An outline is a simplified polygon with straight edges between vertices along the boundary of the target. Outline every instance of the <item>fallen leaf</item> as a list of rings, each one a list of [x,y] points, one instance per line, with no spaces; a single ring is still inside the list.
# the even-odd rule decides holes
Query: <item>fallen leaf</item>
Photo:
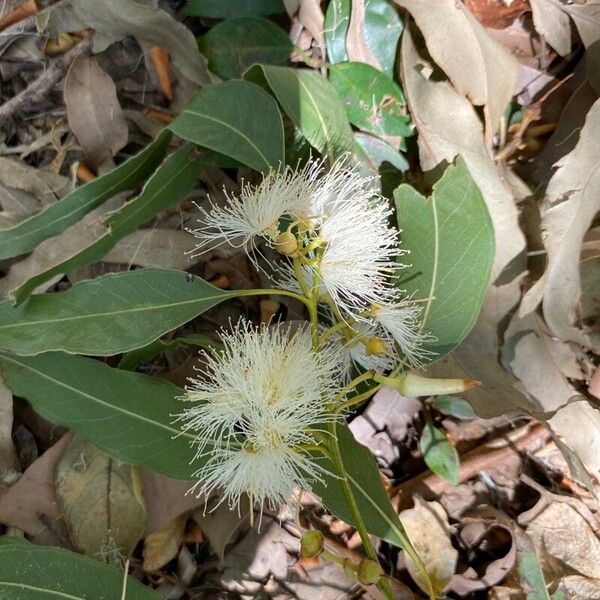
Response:
[[[600,182],[600,148],[596,142],[600,133],[600,99],[590,109],[575,149],[563,158],[558,169],[548,184],[542,214],[543,241],[547,252],[547,267],[545,273],[526,294],[520,309],[521,316],[530,312],[541,302],[546,322],[552,334],[565,341],[573,341],[587,348],[593,343],[590,334],[578,326],[578,310],[581,291],[579,268],[580,250],[584,237],[600,207],[600,196],[597,192]]]
[[[21,530],[31,536],[36,543],[69,547],[66,525],[60,511],[54,491],[55,469],[65,449],[72,439],[72,434],[67,434],[52,446],[25,471],[21,478],[0,497],[0,521],[4,524]]]
[[[11,391],[5,384],[0,376],[0,495],[20,478],[20,466],[12,439],[13,417],[13,396]]]
[[[534,26],[538,33],[543,36],[550,45],[562,56],[566,56],[571,50],[572,43],[570,21],[567,13],[563,11],[559,3],[552,0],[529,0],[532,9]]]
[[[68,525],[69,536],[75,548],[86,555],[109,563],[120,564],[121,560],[130,556],[144,533],[146,525],[146,513],[141,491],[141,481],[137,467],[117,461],[79,437],[74,437],[56,467],[56,495],[63,515]]]
[[[349,61],[354,61],[368,64],[381,71],[381,65],[367,44],[365,34],[365,4],[364,0],[352,0],[351,5],[350,19],[348,29],[346,36],[346,50]]]
[[[100,174],[114,166],[113,158],[128,142],[128,128],[117,97],[116,87],[111,77],[102,70],[93,58],[79,57],[71,66],[64,81],[64,96],[69,124],[80,143],[89,162]]]
[[[398,4],[410,12],[424,36],[427,47],[434,61],[441,67],[452,83],[457,92],[465,96],[475,105],[483,105],[486,119],[486,143],[489,148],[494,133],[500,128],[502,117],[505,109],[516,90],[518,71],[518,63],[512,55],[486,32],[485,28],[478,22],[463,3],[452,0],[434,0],[424,3],[419,0],[393,0]],[[443,115],[453,115],[452,110],[446,110]],[[453,35],[448,35],[448,31],[452,31]],[[459,135],[455,140],[462,140]]]
[[[144,540],[143,557],[144,560],[143,565],[144,571],[154,572],[161,568],[176,556],[178,552],[183,539],[187,515],[183,514],[170,521],[158,530],[148,535]]]
[[[504,29],[508,27],[522,14],[530,10],[529,3],[525,0],[512,0],[508,2],[493,0],[465,0],[466,5],[472,13],[482,25],[495,29]]]
[[[324,26],[324,14],[321,8],[321,2],[318,0],[299,0],[299,5],[297,11],[297,19],[311,34],[320,48],[324,48],[325,44],[323,32]]]
[[[456,570],[458,555],[457,550],[453,548],[450,538],[448,518],[442,506],[436,502],[426,502],[416,495],[414,508],[402,511],[399,516],[410,540],[421,559],[436,593],[441,593],[449,583]],[[408,571],[415,582],[424,591],[428,592],[428,586],[416,564],[404,552],[404,558]]]

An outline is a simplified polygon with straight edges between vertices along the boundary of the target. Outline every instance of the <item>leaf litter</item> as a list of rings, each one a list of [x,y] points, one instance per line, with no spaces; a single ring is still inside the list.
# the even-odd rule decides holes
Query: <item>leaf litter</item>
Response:
[[[354,436],[374,454],[388,493],[441,594],[467,598],[599,598],[597,493],[600,474],[600,420],[597,409],[598,352],[597,245],[599,177],[597,143],[600,115],[597,72],[600,4],[545,0],[436,2],[434,7],[407,0],[248,2],[250,14],[235,6],[205,15],[192,1],[39,2],[13,0],[2,5],[0,40],[3,103],[0,107],[0,226],[10,228],[120,163],[184,110],[197,90],[234,74],[262,84],[256,69],[249,78],[245,67],[270,59],[242,45],[231,49],[245,61],[211,72],[209,59],[198,52],[197,40],[232,17],[267,19],[290,38],[290,60],[278,52],[272,62],[312,70],[322,89],[316,105],[290,111],[282,124],[320,149],[339,151],[327,136],[337,130],[345,150],[368,134],[387,153],[364,161],[387,181],[421,183],[424,191],[459,154],[482,193],[495,227],[496,251],[491,280],[477,324],[457,350],[428,370],[434,374],[476,377],[484,385],[463,395],[480,417],[382,389],[349,424]],[[326,512],[316,498],[302,496],[298,516],[267,514],[260,530],[248,526],[247,519],[222,507],[207,512],[201,500],[184,494],[190,485],[148,472],[140,475],[100,453],[82,472],[98,467],[92,482],[80,482],[104,516],[92,522],[80,496],[70,501],[64,476],[75,477],[69,455],[78,438],[47,436],[53,425],[20,407],[4,384],[0,388],[0,521],[7,531],[37,542],[105,556],[131,555],[134,575],[169,598],[191,598],[203,593],[282,598],[379,597],[373,587],[357,583],[333,562],[300,558],[298,541],[303,527],[321,530],[332,553],[355,560],[362,552],[355,530]],[[178,205],[151,214],[139,229],[122,237],[96,262],[45,281],[44,290],[61,291],[82,277],[149,266],[185,270],[227,289],[251,288],[258,276],[244,257],[218,247],[207,257],[193,257],[189,228],[197,216],[192,200],[220,194],[221,181],[238,191],[243,178],[259,181],[247,167],[217,157]],[[31,253],[2,260],[0,290],[5,298],[35,275],[78,253],[105,233],[105,219],[127,199],[115,196],[84,219],[38,245]],[[394,107],[380,101],[375,125],[364,105],[348,106],[350,94],[325,82],[328,62],[338,74],[357,62],[376,70],[383,89],[393,89]],[[251,300],[212,310],[178,329],[174,337],[203,334],[249,313],[256,319],[289,318],[297,308],[287,303],[262,304]],[[184,344],[158,354],[138,368],[182,385],[196,363],[196,349]],[[421,597],[419,574],[405,554],[382,542],[379,548],[398,598]],[[442,462],[459,454],[455,482],[441,477],[421,440],[426,431],[442,435]],[[107,546],[107,514],[127,523],[124,543],[115,537]],[[286,87],[272,81],[263,87],[285,107]],[[113,478],[127,485],[117,493],[105,483]],[[357,98],[376,97],[377,90],[364,88]],[[319,122],[320,108],[328,116],[325,130]],[[342,116],[344,104],[356,132]]]

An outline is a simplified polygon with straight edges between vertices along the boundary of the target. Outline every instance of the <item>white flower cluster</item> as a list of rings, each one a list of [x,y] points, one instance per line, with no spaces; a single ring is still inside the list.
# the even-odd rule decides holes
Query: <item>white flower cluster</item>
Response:
[[[223,498],[233,507],[239,505],[240,496],[245,493],[262,508],[266,504],[274,509],[287,501],[295,487],[310,488],[310,480],[319,479],[319,470],[302,449],[317,444],[317,436],[325,434],[318,429],[333,418],[327,406],[338,387],[341,367],[339,354],[327,347],[318,353],[313,350],[309,333],[304,329],[293,334],[284,331],[282,326],[263,327],[257,331],[241,323],[232,333],[223,335],[224,350],[219,353],[204,355],[207,362],[204,377],[192,380],[185,399],[194,403],[179,416],[183,431],[192,432],[196,437],[196,459],[203,464],[195,474],[200,482],[192,489],[195,493],[208,497],[215,488],[222,488]]]

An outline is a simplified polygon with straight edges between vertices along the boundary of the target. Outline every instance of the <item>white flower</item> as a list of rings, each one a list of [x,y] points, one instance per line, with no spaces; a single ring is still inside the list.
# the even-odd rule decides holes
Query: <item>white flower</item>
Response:
[[[199,240],[196,250],[200,252],[219,244],[227,243],[235,247],[243,247],[248,254],[256,249],[257,237],[273,241],[277,237],[279,221],[284,217],[303,218],[310,210],[312,195],[322,162],[314,162],[297,172],[289,167],[279,172],[271,171],[256,188],[244,183],[239,198],[229,195],[225,190],[226,201],[222,207],[212,200],[208,209],[198,206],[201,212],[200,227],[189,231]]]
[[[424,360],[434,355],[435,353],[423,347],[423,344],[435,340],[430,334],[422,331],[421,321],[422,315],[422,307],[414,303],[404,304],[401,302],[394,304],[375,305],[371,307],[370,312],[375,320],[381,327],[385,333],[389,335],[398,346],[402,354],[411,367],[417,367],[422,365]]]
[[[249,325],[239,325],[234,332],[223,336],[224,351],[207,357],[206,378],[192,379],[185,398],[195,404],[179,415],[183,430],[196,436],[197,451],[195,458],[203,463],[195,474],[200,479],[193,489],[199,495],[207,496],[218,487],[222,489],[223,497],[231,507],[238,506],[242,492],[248,494],[253,502],[275,508],[288,500],[295,487],[310,489],[310,481],[320,478],[320,469],[298,448],[303,445],[314,445],[318,426],[333,418],[325,405],[339,388],[340,356],[327,348],[318,354],[312,350],[310,335],[305,328],[292,335],[281,327],[265,327],[255,331]]]

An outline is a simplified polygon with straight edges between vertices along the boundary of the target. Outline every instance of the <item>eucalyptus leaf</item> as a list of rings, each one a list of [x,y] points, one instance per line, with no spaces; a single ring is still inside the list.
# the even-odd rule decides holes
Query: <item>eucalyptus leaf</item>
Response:
[[[560,596],[551,597],[547,588],[539,560],[533,548],[519,554],[518,561],[518,572],[520,577],[530,591],[527,593],[527,600],[559,600]]]
[[[258,86],[246,81],[235,80],[223,83],[204,86],[188,105],[168,127],[178,136],[230,157],[258,171],[268,171],[279,166],[284,160],[284,138],[282,118],[277,104],[270,95]]]
[[[226,20],[214,26],[200,39],[199,46],[200,50],[208,60],[208,66],[213,72],[226,79],[241,77],[244,71],[254,63],[275,64],[286,64],[293,49],[293,45],[285,31],[269,20],[257,17],[241,17]]]
[[[51,422],[67,427],[112,457],[125,463],[140,465],[175,479],[191,480],[196,467],[189,464],[195,453],[190,444],[194,439],[191,434],[182,433],[174,422],[174,416],[184,410],[183,402],[179,399],[184,391],[167,381],[111,367],[98,360],[56,352],[45,353],[32,357],[22,357],[0,352],[0,369],[8,387],[17,395],[28,400],[36,411]]]
[[[88,246],[61,260],[48,269],[41,271],[26,281],[14,294],[17,303],[24,301],[36,288],[56,275],[70,272],[82,266],[98,261],[110,251],[120,239],[132,233],[158,213],[184,200],[196,180],[201,168],[210,163],[212,159],[210,155],[206,156],[199,155],[193,144],[189,143],[182,146],[161,165],[147,182],[140,194],[117,211],[109,215],[104,222],[98,222],[94,227],[96,234]]]
[[[432,472],[454,485],[458,485],[459,481],[459,474],[460,462],[458,454],[455,448],[448,440],[444,432],[428,423],[424,427],[419,443],[419,447],[425,462]]]
[[[69,551],[49,546],[36,546],[19,538],[0,536],[0,596],[5,600],[55,600],[60,597],[75,600],[160,600],[161,596],[132,577],[125,578],[122,570]]]
[[[493,226],[482,195],[472,178],[463,160],[459,157],[455,164],[448,167],[441,178],[433,187],[433,194],[427,199],[405,183],[394,192],[399,226],[402,231],[402,246],[410,252],[409,267],[401,271],[398,285],[410,296],[423,300],[423,329],[430,332],[436,339],[423,345],[433,353],[429,361],[439,360],[462,341],[474,325],[482,305],[490,276],[495,247]]]
[[[167,131],[162,131],[157,138],[136,155],[126,161],[110,172],[76,189],[64,198],[49,205],[44,209],[9,229],[0,230],[0,259],[14,257],[31,251],[42,241],[60,233],[107,200],[121,192],[132,189],[145,180],[154,170],[163,158],[168,148],[171,136]]]
[[[462,398],[446,395],[441,395],[433,397],[431,404],[435,409],[446,415],[462,420],[470,420],[476,418],[476,414],[470,404]]]
[[[412,135],[410,119],[407,115],[405,99],[401,89],[392,78],[371,66],[367,64],[358,62],[345,62],[330,66],[329,79],[345,106],[350,122],[362,131],[379,136],[386,136],[407,137]]]
[[[366,44],[376,57],[384,72],[393,77],[398,41],[403,28],[402,20],[394,6],[387,0],[365,0],[365,20],[364,27]],[[329,61],[333,64],[348,61],[348,56],[346,50],[346,36],[349,28],[351,8],[351,0],[330,0],[325,17],[324,33]]]
[[[245,78],[270,88],[284,110],[311,145],[330,159],[334,159],[338,156],[352,149],[352,132],[342,103],[330,83],[316,71],[265,65],[257,65],[246,71]]]
[[[6,302],[0,304],[0,349],[23,355],[33,355],[52,350],[101,356],[112,355],[145,346],[165,333],[176,328],[223,301],[233,297],[236,293],[217,289],[201,279],[183,272],[157,269],[144,269],[134,271],[111,274],[77,284],[64,292],[34,295],[16,308]]]
[[[220,19],[223,18],[277,14],[285,12],[285,8],[283,4],[282,0],[245,0],[241,2],[238,0],[188,0],[181,11],[182,16],[195,16]]]

